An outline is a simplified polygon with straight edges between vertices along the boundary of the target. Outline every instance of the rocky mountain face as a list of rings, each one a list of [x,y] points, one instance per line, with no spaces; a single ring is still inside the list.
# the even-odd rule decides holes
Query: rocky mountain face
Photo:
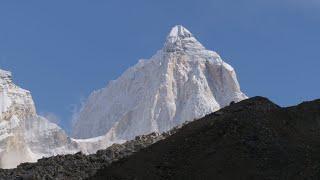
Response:
[[[241,91],[234,69],[220,58],[221,57],[215,52],[205,49],[188,30],[181,26],[175,26],[168,35],[163,48],[159,51],[150,60],[140,60],[138,64],[130,68],[120,77],[116,80],[109,83],[107,87],[92,93],[79,114],[73,129],[73,135],[77,138],[88,138],[100,136],[104,136],[106,140],[115,142],[133,139],[136,135],[147,134],[153,132],[163,132],[187,121],[194,120],[228,105],[232,101],[236,102],[248,98]]]

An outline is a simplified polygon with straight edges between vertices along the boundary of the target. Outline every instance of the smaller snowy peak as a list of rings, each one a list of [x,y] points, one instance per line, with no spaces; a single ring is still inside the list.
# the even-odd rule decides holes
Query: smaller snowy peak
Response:
[[[172,28],[168,36],[167,37],[164,47],[164,51],[167,52],[171,52],[188,51],[203,50],[205,49],[202,44],[198,41],[190,31],[184,27],[180,25],[177,25]]]
[[[47,157],[60,154],[72,154],[81,151],[88,154],[95,153],[98,149],[103,149],[111,145],[106,143],[114,143],[103,139],[92,139],[84,141],[79,141],[71,139],[59,126],[38,115],[37,115],[35,106],[30,91],[24,89],[15,84],[14,84],[11,72],[0,69],[0,168],[13,168],[23,162],[33,162],[42,157]]]
[[[0,69],[0,122],[4,120],[9,120],[16,117],[16,118],[23,119],[36,115],[36,112],[33,100],[32,99],[30,92],[26,90],[19,87],[13,83],[12,76],[11,72],[3,70]]]

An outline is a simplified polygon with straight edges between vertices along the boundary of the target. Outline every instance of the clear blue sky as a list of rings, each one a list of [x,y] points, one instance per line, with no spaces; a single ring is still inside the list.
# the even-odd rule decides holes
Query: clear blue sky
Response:
[[[53,114],[61,119],[60,123],[64,128],[69,129],[73,109],[94,90],[106,86],[107,82],[118,77],[124,70],[133,65],[141,58],[148,58],[161,48],[167,34],[171,27],[177,24],[181,24],[188,28],[207,48],[217,51],[227,62],[234,66],[237,72],[243,91],[250,96],[260,95],[268,97],[280,105],[291,105],[304,100],[310,100],[320,97],[320,1],[316,0],[163,0],[159,1],[153,0],[57,0],[53,1],[35,0],[26,1],[10,0],[1,0],[0,5],[0,68],[13,71],[16,84],[31,91],[40,114]]]

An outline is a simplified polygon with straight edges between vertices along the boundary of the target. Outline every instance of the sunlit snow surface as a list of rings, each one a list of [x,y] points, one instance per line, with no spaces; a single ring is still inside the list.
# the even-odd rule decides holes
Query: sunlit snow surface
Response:
[[[217,53],[205,49],[188,30],[181,26],[175,26],[169,34],[162,50],[158,51],[150,60],[140,60],[138,64],[128,70],[116,80],[110,82],[106,88],[97,91],[91,94],[78,116],[74,129],[74,136],[80,138],[87,138],[106,135],[113,141],[120,140],[128,140],[133,138],[138,135],[153,132],[161,132],[166,131],[175,126],[200,117],[217,110],[227,105],[232,101],[236,102],[247,98],[241,91],[234,71],[232,67],[223,61]]]

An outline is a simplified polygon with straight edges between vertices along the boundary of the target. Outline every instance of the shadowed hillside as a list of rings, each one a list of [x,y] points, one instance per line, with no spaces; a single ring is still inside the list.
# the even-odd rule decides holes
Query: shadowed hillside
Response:
[[[269,179],[320,179],[320,100],[306,102],[294,107],[282,108],[262,97],[255,97],[227,107],[217,112],[183,126],[179,129],[174,129],[168,133],[160,134],[152,134],[139,137],[122,145],[115,145],[105,150],[100,151],[96,154],[88,156],[79,153],[74,155],[59,156],[42,159],[35,163],[26,163],[13,170],[0,170],[0,179],[84,179],[90,177],[94,179],[128,180],[135,179],[140,180],[149,179],[156,180],[173,179],[178,180],[193,179]]]
[[[294,107],[282,108],[274,104],[267,99],[260,97],[255,97],[241,102],[228,107],[197,121],[191,123],[182,128],[179,132],[166,139],[151,146],[100,171],[93,179],[150,179],[154,180],[161,179],[238,179],[320,179],[320,100],[303,103]]]

